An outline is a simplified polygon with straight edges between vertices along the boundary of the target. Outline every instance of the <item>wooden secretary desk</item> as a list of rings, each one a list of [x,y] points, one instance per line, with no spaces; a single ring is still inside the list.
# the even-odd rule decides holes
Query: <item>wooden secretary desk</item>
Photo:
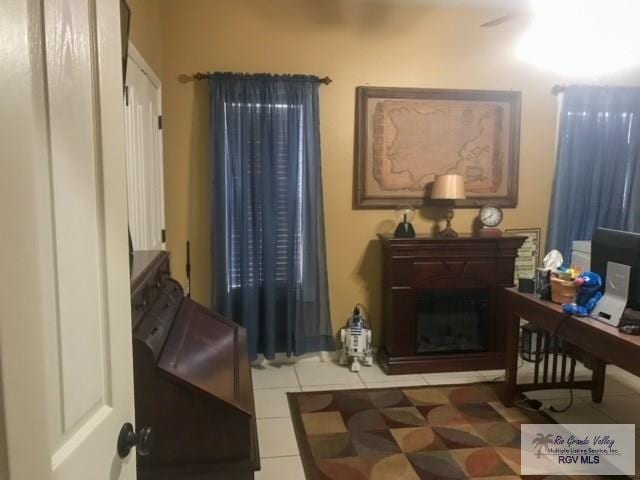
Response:
[[[138,478],[142,480],[251,480],[259,466],[259,457],[251,374],[246,342],[246,330],[184,296],[182,286],[170,277],[168,252],[149,252],[134,252],[131,281],[135,407],[137,428],[150,427],[153,432],[153,444],[148,455],[138,457]]]

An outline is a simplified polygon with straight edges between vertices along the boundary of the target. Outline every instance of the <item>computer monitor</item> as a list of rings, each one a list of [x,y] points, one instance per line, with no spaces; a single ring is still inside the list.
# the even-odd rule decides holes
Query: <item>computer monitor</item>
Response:
[[[601,276],[603,280],[603,285],[606,286],[606,278],[607,262],[614,262],[632,267],[629,286],[628,307],[636,310],[640,310],[640,234],[631,232],[602,228],[598,228],[594,234],[592,239],[591,254],[591,270]]]

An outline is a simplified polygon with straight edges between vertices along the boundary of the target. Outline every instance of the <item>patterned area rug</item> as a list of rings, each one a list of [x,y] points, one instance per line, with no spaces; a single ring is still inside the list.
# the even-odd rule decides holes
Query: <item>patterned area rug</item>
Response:
[[[289,393],[289,403],[306,474],[308,480],[396,480],[483,478],[519,478],[520,447],[519,430],[520,423],[554,423],[545,415],[518,408],[505,408],[499,399],[500,384],[473,384],[454,386],[391,388],[372,390],[353,390],[318,392]]]

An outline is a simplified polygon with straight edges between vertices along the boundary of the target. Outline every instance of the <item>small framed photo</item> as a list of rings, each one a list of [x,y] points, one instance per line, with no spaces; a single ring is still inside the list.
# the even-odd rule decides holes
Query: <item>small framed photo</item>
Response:
[[[528,237],[519,250],[515,262],[514,281],[517,285],[518,278],[527,278],[532,279],[536,278],[536,271],[540,263],[541,228],[515,228],[511,229],[505,229],[505,233]]]

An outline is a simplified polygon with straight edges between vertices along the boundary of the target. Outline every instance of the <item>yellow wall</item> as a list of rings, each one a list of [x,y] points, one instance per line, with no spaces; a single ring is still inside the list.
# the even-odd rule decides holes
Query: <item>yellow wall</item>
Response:
[[[523,19],[494,28],[479,28],[480,24],[505,12],[485,9],[450,9],[384,4],[354,0],[161,0],[163,39],[164,142],[168,246],[172,254],[174,275],[184,281],[185,240],[192,240],[193,295],[207,305],[210,297],[209,215],[208,94],[205,82],[193,82],[184,76],[197,71],[223,71],[328,74],[334,83],[321,87],[321,125],[330,298],[334,328],[339,329],[356,301],[368,305],[376,333],[379,329],[380,252],[375,233],[394,230],[394,211],[356,211],[351,206],[353,165],[355,89],[358,85],[516,90],[523,93],[519,196],[518,208],[506,210],[503,227],[542,227],[545,234],[554,166],[556,98],[549,93],[552,85],[572,80],[541,72],[514,58],[513,45],[526,25]],[[460,232],[470,231],[476,210],[457,210],[453,227]],[[414,223],[418,232],[430,232],[435,211],[426,208]],[[606,84],[640,82],[638,73],[594,80]]]
[[[126,0],[131,10],[130,40],[148,64],[154,71],[156,75],[161,76],[162,72],[162,41],[160,11],[160,3],[156,0]]]

